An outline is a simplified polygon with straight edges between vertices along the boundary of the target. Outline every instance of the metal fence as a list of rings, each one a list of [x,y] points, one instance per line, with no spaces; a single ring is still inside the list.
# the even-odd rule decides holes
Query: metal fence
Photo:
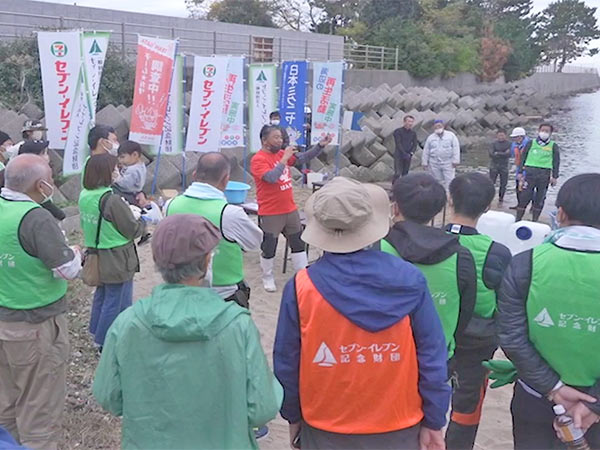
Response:
[[[598,69],[589,67],[579,66],[567,65],[563,68],[562,73],[583,73],[598,74]],[[554,73],[558,72],[558,67],[555,63],[551,65],[547,65],[539,66],[535,69],[537,73]]]
[[[217,55],[245,55],[252,62],[279,62],[292,59],[323,60],[338,60],[343,58],[343,46],[319,39],[317,35],[307,33],[307,39],[298,39],[269,35],[267,28],[263,35],[235,33],[203,30],[201,26],[184,28],[144,23],[134,23],[76,17],[69,17],[33,14],[0,10],[0,39],[13,39],[21,37],[31,37],[36,30],[76,29],[103,30],[112,32],[111,43],[116,44],[124,57],[136,51],[138,34],[150,35],[168,39],[179,38],[179,49],[183,52],[204,56]]]
[[[379,46],[375,46],[352,43],[346,43],[344,47],[344,58],[350,67],[358,69],[400,70],[402,68],[398,66],[399,49]]]

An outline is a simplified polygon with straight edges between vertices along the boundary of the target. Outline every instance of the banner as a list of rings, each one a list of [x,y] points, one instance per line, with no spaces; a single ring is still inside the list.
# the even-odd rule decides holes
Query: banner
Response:
[[[308,71],[308,63],[305,61],[285,61],[282,66],[282,80],[280,85],[279,106],[279,110],[281,117],[281,126],[285,128],[290,139],[290,144],[302,146],[306,145],[305,138],[305,118],[304,109],[306,97],[306,86]]]
[[[38,32],[38,40],[45,116],[49,146],[54,149],[65,149],[69,128],[71,124],[73,106],[76,93],[80,81],[79,77],[82,62],[81,51],[81,33],[77,31],[67,32]]]
[[[101,77],[109,41],[110,33],[102,32],[84,32],[81,36],[81,48],[83,64],[80,70],[72,114],[71,124],[68,131],[67,140],[64,151],[63,168],[63,175],[72,175],[82,171],[84,161],[88,154],[87,136],[95,121],[96,107]]]
[[[260,132],[263,126],[269,123],[269,114],[276,109],[276,65],[272,64],[263,65],[261,64],[254,64],[249,66],[249,128],[250,136],[249,140],[251,153],[259,151],[261,147],[260,136]]]
[[[133,104],[129,138],[141,144],[150,145],[160,145],[171,84],[177,41],[139,36]]]
[[[221,139],[221,129],[223,114],[224,95],[225,91],[227,68],[229,58],[220,56],[210,57],[195,56],[190,116],[186,144],[186,151],[206,152],[218,151]]]
[[[184,57],[181,55],[176,55],[172,79],[163,130],[163,133],[160,146],[160,153],[170,155],[183,153],[184,127],[184,115],[183,111],[184,93]],[[159,146],[149,146],[150,154],[158,154],[159,150]]]
[[[340,111],[342,100],[342,86],[344,62],[334,62],[320,63],[315,62],[313,65],[313,90],[311,144],[319,143],[319,140],[327,134],[333,134],[332,145],[339,145],[340,123]]]
[[[230,57],[228,64],[223,107],[223,117],[221,133],[221,148],[244,147],[244,138],[244,57]]]

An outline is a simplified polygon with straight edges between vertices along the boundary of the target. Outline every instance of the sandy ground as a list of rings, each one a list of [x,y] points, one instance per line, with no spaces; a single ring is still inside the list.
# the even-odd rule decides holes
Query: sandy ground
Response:
[[[73,346],[68,379],[69,389],[66,411],[64,448],[73,449],[117,449],[120,443],[120,421],[102,412],[91,396],[91,384],[97,359],[86,330],[91,302],[91,290],[77,281],[73,286],[70,318],[71,322],[71,338]],[[272,364],[272,352],[280,301],[281,291],[285,283],[292,275],[291,262],[288,266],[288,274],[282,274],[284,244],[285,240],[281,238],[276,261],[276,280],[279,289],[277,293],[270,294],[265,292],[262,287],[258,253],[245,255],[245,267],[247,279],[252,289],[251,308],[252,316],[261,334],[262,344],[269,363]],[[476,448],[488,450],[504,450],[512,448],[511,421],[509,407],[512,390],[509,386],[489,391],[484,404],[482,424],[479,431]],[[153,267],[150,244],[138,248],[143,270],[135,276],[134,299],[142,298],[148,295],[154,287],[163,281]],[[269,424],[270,434],[259,442],[260,448],[266,450],[284,449],[289,448],[287,424],[280,416]],[[297,204],[304,204],[305,199],[310,195],[310,190],[296,188]],[[311,249],[310,259],[314,260],[318,255],[317,250]],[[512,199],[507,199],[507,205],[512,205]]]

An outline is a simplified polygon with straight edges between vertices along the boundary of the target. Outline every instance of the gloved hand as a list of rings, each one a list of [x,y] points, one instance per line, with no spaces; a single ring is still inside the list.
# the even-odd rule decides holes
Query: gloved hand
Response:
[[[134,205],[129,205],[129,207],[133,215],[136,220],[139,220],[142,214],[141,215],[142,210],[138,207]]]
[[[482,364],[486,369],[490,370],[489,378],[496,381],[489,386],[493,389],[504,386],[505,385],[514,383],[517,378],[517,370],[511,361],[499,360],[490,360],[482,362]]]

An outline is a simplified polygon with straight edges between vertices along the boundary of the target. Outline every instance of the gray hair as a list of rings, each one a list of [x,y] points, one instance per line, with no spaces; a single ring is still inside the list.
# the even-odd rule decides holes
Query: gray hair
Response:
[[[36,155],[31,155],[23,154],[12,159],[7,165],[5,171],[5,183],[6,187],[14,191],[24,193],[32,189],[37,182],[47,177],[50,169],[46,161],[42,158]]]
[[[202,279],[206,277],[208,269],[207,261],[205,256],[193,262],[177,265],[172,269],[162,268],[157,266],[157,269],[166,283],[173,284],[177,284],[184,280],[193,278]]]

